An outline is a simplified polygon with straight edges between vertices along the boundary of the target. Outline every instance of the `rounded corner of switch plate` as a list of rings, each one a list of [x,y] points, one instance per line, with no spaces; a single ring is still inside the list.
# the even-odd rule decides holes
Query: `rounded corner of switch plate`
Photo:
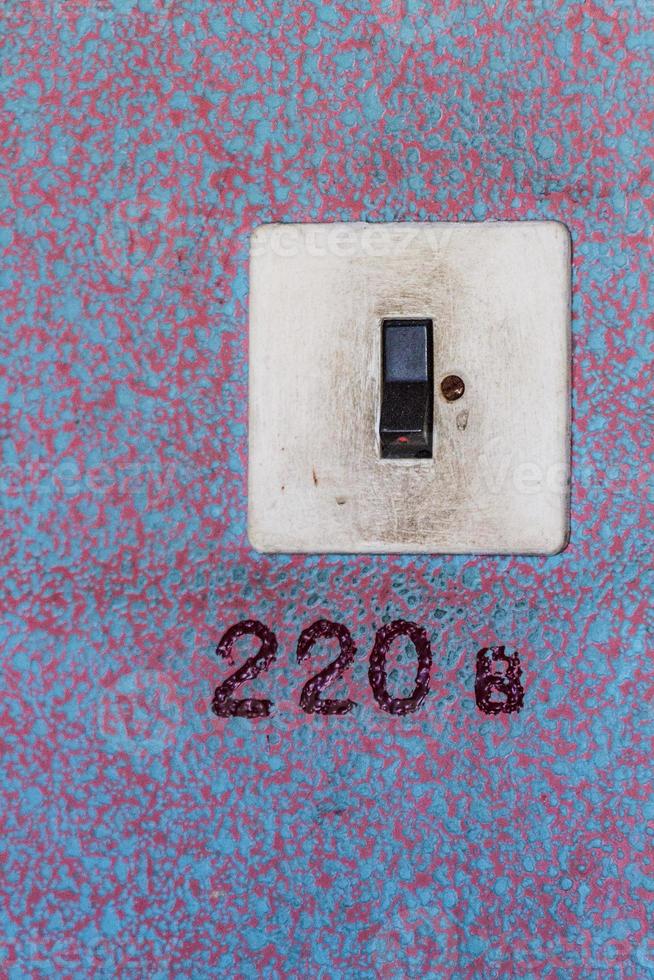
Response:
[[[273,222],[266,222],[258,225],[252,229],[249,237],[250,257],[256,257],[258,249],[262,248],[278,224]]]
[[[551,226],[557,230],[567,243],[571,244],[572,240],[572,235],[569,227],[562,219],[547,219],[544,223]]]
[[[556,236],[557,243],[562,247],[563,253],[563,257],[566,267],[570,266],[569,273],[569,278],[571,279],[572,268],[571,270],[573,243],[571,230],[567,224],[561,220],[557,219],[549,219],[543,222],[544,225],[551,227]]]
[[[565,526],[555,533],[552,534],[551,540],[546,546],[542,553],[546,557],[553,557],[563,553],[567,548],[570,542],[571,532],[570,522],[567,520]]]
[[[248,543],[252,550],[260,554],[268,554],[274,551],[266,542],[265,533],[263,536],[260,530],[254,526],[250,517],[248,517],[248,522],[246,531]]]

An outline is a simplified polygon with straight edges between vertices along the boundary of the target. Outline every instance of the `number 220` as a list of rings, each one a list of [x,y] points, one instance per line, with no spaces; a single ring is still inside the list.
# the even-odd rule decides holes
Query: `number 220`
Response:
[[[368,678],[373,695],[379,708],[392,715],[403,716],[417,711],[429,693],[432,661],[431,645],[424,627],[398,618],[377,630],[369,661]],[[232,649],[236,640],[245,635],[255,635],[260,641],[259,650],[251,656],[215,689],[211,709],[219,717],[261,718],[270,716],[273,701],[262,698],[234,698],[235,693],[242,684],[257,677],[268,670],[277,657],[278,643],[274,633],[259,620],[249,619],[237,623],[224,632],[215,653],[233,665]],[[340,652],[335,659],[306,682],[300,694],[300,706],[306,714],[346,715],[357,705],[353,700],[324,698],[323,693],[350,669],[355,660],[356,648],[350,632],[343,624],[321,619],[304,629],[299,638],[295,655],[299,664],[310,658],[313,648],[320,640],[334,638],[338,641]],[[523,705],[524,692],[520,679],[522,672],[518,653],[507,655],[503,646],[481,648],[476,659],[475,700],[480,711],[491,715],[519,712]],[[414,689],[408,697],[394,697],[388,692],[386,666],[388,652],[394,641],[401,636],[407,636],[415,649],[417,665]]]

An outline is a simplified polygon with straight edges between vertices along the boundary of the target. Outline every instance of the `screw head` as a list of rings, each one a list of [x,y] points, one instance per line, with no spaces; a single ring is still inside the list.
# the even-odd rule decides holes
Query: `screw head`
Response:
[[[450,402],[460,399],[465,391],[465,385],[463,381],[459,376],[453,375],[448,375],[441,381],[441,391],[445,399]]]

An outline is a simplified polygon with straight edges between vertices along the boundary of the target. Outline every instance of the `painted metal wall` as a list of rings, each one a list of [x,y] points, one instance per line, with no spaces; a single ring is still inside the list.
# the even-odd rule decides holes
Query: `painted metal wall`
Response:
[[[652,68],[651,5],[644,1],[422,3],[418,0],[211,2],[207,0],[3,0],[0,209],[3,689],[1,966],[2,976],[224,976],[645,977],[654,972],[644,912],[654,884],[646,827],[651,781],[647,585],[651,561],[651,366],[647,333],[651,163],[646,84]],[[261,557],[246,540],[248,237],[265,221],[554,218],[569,225],[574,245],[572,535],[568,550],[555,558]],[[432,646],[431,691],[420,710],[399,718],[379,709],[368,684],[368,659],[377,629],[397,617],[423,626]],[[263,621],[277,635],[277,660],[239,695],[273,700],[269,718],[218,718],[209,710],[214,689],[232,670],[214,651],[226,628],[249,617]],[[354,668],[329,693],[358,702],[345,717],[309,716],[297,703],[306,678],[333,659],[334,640],[296,662],[300,631],[322,617],[348,626],[357,648]],[[521,657],[522,711],[487,715],[475,705],[475,656],[480,647],[501,644]],[[415,655],[409,647],[388,682],[398,696],[413,686]],[[246,639],[233,649],[237,665],[258,647]]]

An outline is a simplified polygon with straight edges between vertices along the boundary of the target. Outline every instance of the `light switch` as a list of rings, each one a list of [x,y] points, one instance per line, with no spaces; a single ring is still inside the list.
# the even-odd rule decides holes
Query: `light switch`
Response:
[[[250,306],[248,532],[253,547],[268,552],[554,553],[566,546],[569,520],[570,398],[570,239],[564,225],[548,222],[527,222],[265,225],[255,231],[251,244]]]
[[[433,411],[433,366],[432,321],[428,319],[387,319],[382,322],[382,379],[380,429],[380,445],[382,458],[430,458],[432,453]]]

